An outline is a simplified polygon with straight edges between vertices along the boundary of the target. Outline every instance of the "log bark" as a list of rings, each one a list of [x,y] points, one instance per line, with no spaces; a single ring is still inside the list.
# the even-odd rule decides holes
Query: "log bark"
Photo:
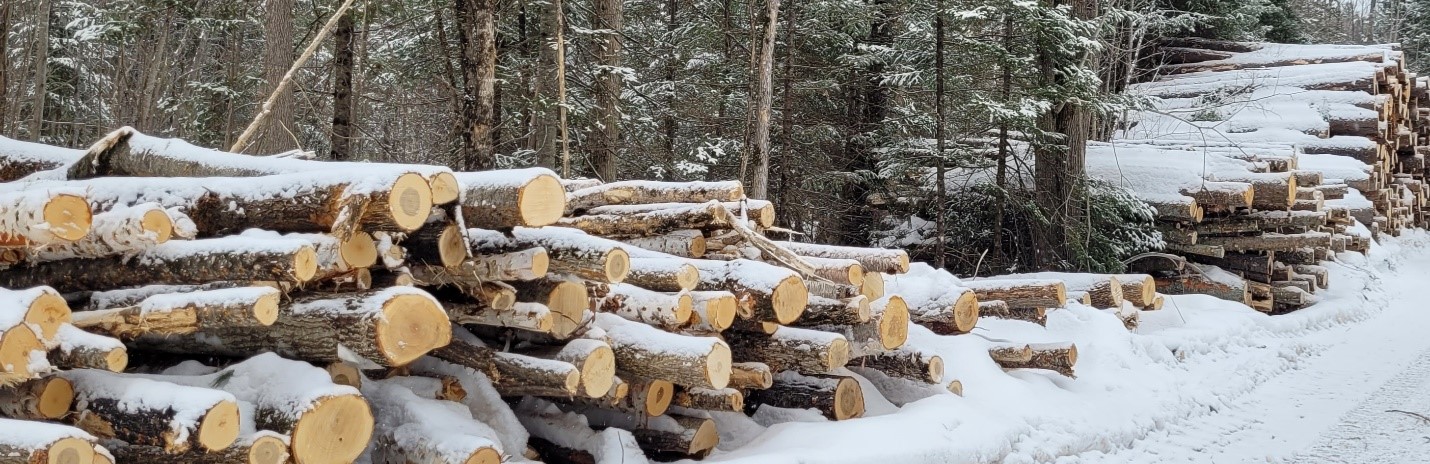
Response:
[[[743,390],[756,389],[765,389],[771,387],[773,380],[773,375],[772,370],[769,365],[757,362],[740,362],[732,365],[732,373],[730,383],[728,388],[734,388]]]
[[[467,227],[490,229],[509,229],[515,227],[538,227],[555,224],[565,210],[566,194],[557,175],[548,169],[540,168],[457,173],[457,180],[462,187],[461,212],[464,223]]]
[[[944,364],[942,358],[935,354],[905,347],[880,353],[870,354],[851,360],[850,365],[879,371],[891,377],[905,379],[928,384],[936,384],[942,380],[944,373]]]
[[[908,271],[910,262],[907,253],[902,250],[848,247],[792,242],[775,242],[779,245],[798,255],[818,258],[851,259],[859,262],[866,272],[902,274]]]
[[[839,284],[847,285],[862,286],[865,276],[865,271],[858,261],[850,259],[836,259],[826,258],[804,257],[804,261],[812,266],[815,275]]]
[[[1211,269],[1216,278],[1209,278],[1205,273],[1196,273],[1183,275],[1155,278],[1157,286],[1161,293],[1172,295],[1195,294],[1203,294],[1230,301],[1246,304],[1250,302],[1247,290],[1247,284],[1245,280],[1213,266],[1196,266],[1200,269]]]
[[[62,292],[98,290],[155,284],[197,284],[218,281],[264,280],[301,283],[311,279],[317,274],[317,257],[313,247],[304,241],[292,239],[259,240],[246,237],[226,237],[213,239],[171,242],[153,247],[132,257],[119,257],[76,259],[18,266],[0,271],[0,287],[20,288],[49,285]]]
[[[136,339],[144,335],[185,335],[200,331],[266,327],[273,324],[278,317],[281,292],[270,287],[238,287],[226,289],[202,290],[198,292],[149,296],[136,306],[75,313],[73,324],[82,329],[126,340]]]
[[[710,453],[719,442],[719,434],[713,419],[673,415],[669,415],[640,419],[614,410],[586,408],[579,411],[586,416],[593,427],[615,427],[629,430],[642,450],[649,456],[672,458],[701,458]]]
[[[539,358],[556,360],[569,363],[577,367],[580,374],[581,394],[593,398],[607,396],[615,384],[616,362],[614,352],[608,344],[602,341],[587,339],[574,339],[559,347],[549,347],[523,351],[520,353]]]
[[[131,207],[121,206],[93,215],[90,232],[83,237],[73,241],[56,243],[30,251],[26,259],[32,261],[53,261],[75,258],[96,258],[137,252],[168,241],[173,236],[174,224],[168,213],[156,203],[146,203]]]
[[[955,287],[944,289],[932,289],[918,293],[905,292],[886,295],[883,299],[901,298],[908,308],[912,322],[923,326],[936,333],[943,335],[956,335],[971,332],[978,321],[978,298],[973,290]],[[877,299],[871,306],[877,303]]]
[[[780,327],[772,334],[766,334],[735,331],[726,332],[725,336],[734,357],[743,360],[763,363],[775,371],[791,370],[811,374],[826,374],[844,366],[850,360],[850,342],[842,334],[791,327]]]
[[[62,376],[51,376],[33,379],[10,387],[0,387],[0,416],[16,419],[52,421],[58,420],[70,412],[75,396],[73,384]]]
[[[804,313],[797,322],[801,326],[839,325],[852,325],[868,322],[872,316],[869,299],[862,295],[839,300],[821,297],[811,297]]]
[[[0,214],[0,246],[11,247],[24,247],[66,243],[81,239],[89,233],[92,225],[93,216],[85,191],[71,186],[59,185],[41,189],[27,188],[22,190],[0,193],[0,204],[6,207]]]
[[[499,310],[485,303],[475,302],[454,303],[449,301],[445,308],[450,319],[455,323],[507,328],[513,328],[537,333],[552,334],[556,326],[556,320],[560,317],[546,306],[540,303],[516,303],[511,308]]]
[[[1306,247],[1329,247],[1331,234],[1322,232],[1306,232],[1308,233],[1292,234],[1268,233],[1259,236],[1245,237],[1207,237],[1202,240],[1205,244],[1220,247],[1228,251],[1286,251]]]
[[[693,299],[687,293],[665,293],[650,291],[630,284],[607,284],[587,282],[587,289],[590,295],[592,311],[614,314],[631,321],[644,323],[668,331],[676,331],[687,324],[693,312]]]
[[[1003,300],[1008,307],[1013,309],[1058,308],[1067,306],[1067,289],[1065,283],[1059,280],[1044,279],[1032,280],[1001,280],[966,280],[962,283],[973,291],[979,301],[992,300]]]
[[[865,407],[861,388],[858,382],[851,377],[834,375],[804,375],[791,372],[783,372],[776,375],[772,386],[767,389],[750,391],[746,399],[748,405],[766,405],[783,408],[816,410],[831,420],[844,420],[862,417]]]
[[[468,229],[468,243],[474,253],[483,254],[511,253],[538,247],[545,248],[549,261],[548,272],[574,275],[586,279],[612,283],[621,283],[630,271],[630,256],[623,247],[628,245],[562,228],[516,228],[508,234],[482,229]]]
[[[1252,207],[1254,203],[1255,190],[1251,184],[1243,182],[1224,182],[1206,181],[1200,187],[1184,189],[1179,193],[1193,198],[1202,207],[1211,206],[1225,209],[1244,208]]]
[[[513,353],[498,352],[493,354],[493,363],[497,373],[493,384],[503,396],[542,396],[571,397],[580,394],[580,371],[575,365],[563,361],[539,358]]]
[[[128,354],[125,345],[117,339],[91,333],[67,324],[59,329],[55,337],[49,341],[53,348],[48,351],[47,356],[49,363],[55,366],[72,369],[94,369],[115,372],[122,372],[128,366]]]
[[[1155,281],[1151,275],[1143,274],[1121,274],[1115,276],[1121,286],[1122,294],[1125,300],[1131,303],[1138,308],[1145,308],[1150,306],[1157,293]]]
[[[1220,179],[1226,181],[1250,183],[1255,191],[1252,206],[1257,209],[1268,210],[1284,210],[1288,208],[1294,203],[1297,189],[1296,177],[1289,173],[1250,173],[1239,175],[1219,175]]]
[[[740,183],[735,181],[717,182],[666,182],[644,181],[625,181],[593,185],[572,191],[567,199],[566,214],[578,214],[588,209],[599,206],[683,202],[695,202],[702,203],[711,201],[730,202],[737,201],[744,197],[744,192]]]
[[[447,315],[429,294],[410,287],[395,287],[386,289],[338,294],[315,294],[298,296],[283,306],[275,323],[262,330],[245,329],[203,331],[180,337],[142,336],[133,343],[151,350],[182,353],[200,353],[229,356],[247,356],[270,351],[301,360],[323,363],[342,361],[385,367],[402,366],[434,349],[445,345],[450,341],[451,333]]]
[[[451,408],[443,401],[423,398],[398,383],[383,381],[372,381],[363,386],[363,396],[372,402],[376,423],[373,435],[373,462],[388,463],[418,462],[452,464],[498,464],[502,461],[500,444],[488,436],[491,432],[489,428],[472,417],[471,412],[464,407]]]
[[[469,251],[461,229],[455,222],[444,220],[433,220],[429,218],[428,222],[418,229],[406,235],[402,242],[406,250],[405,257],[409,264],[429,265],[447,267],[457,267],[469,259]]]
[[[590,294],[582,281],[544,279],[524,282],[516,282],[513,286],[516,290],[517,301],[539,303],[550,309],[554,317],[554,325],[550,334],[558,339],[567,338],[581,328],[586,318],[585,315],[590,307]]]
[[[620,411],[639,417],[654,417],[663,415],[672,403],[676,388],[672,383],[664,380],[633,379],[621,381],[627,385],[627,394],[615,397],[581,398],[573,398],[568,401],[573,404]]]
[[[675,292],[694,290],[699,283],[700,275],[698,269],[681,259],[635,257],[630,259],[630,270],[622,282],[650,290],[664,292]]]
[[[701,231],[690,229],[684,230],[675,230],[665,234],[643,237],[635,237],[623,238],[621,242],[640,248],[686,258],[701,258],[707,253],[707,240]]]
[[[1074,368],[1077,358],[1077,347],[1071,343],[1049,343],[1047,344],[1034,344],[1030,346],[1032,352],[1029,360],[1020,362],[1007,360],[996,360],[1004,369],[1027,368],[1052,370],[1068,377],[1075,377]]]
[[[1012,320],[1020,320],[1034,323],[1040,325],[1046,326],[1046,308],[1011,308],[1004,302],[1000,300],[979,301],[979,313],[980,317],[987,317]]]
[[[177,454],[169,453],[159,447],[135,445],[115,446],[108,448],[118,462],[183,462],[189,464],[283,464],[289,461],[290,456],[288,443],[286,437],[267,431],[263,431],[252,435],[240,438],[230,447],[214,452],[204,452],[192,450]]]
[[[700,281],[696,288],[700,290],[722,290],[731,292],[740,300],[742,307],[749,315],[745,319],[783,324],[791,323],[798,319],[806,307],[809,294],[803,280],[793,271],[763,263],[741,259],[727,262],[696,260],[689,261],[700,271]]]
[[[738,412],[744,413],[744,395],[740,390],[728,387],[723,389],[689,388],[682,388],[675,391],[671,404],[682,408],[715,411]]]
[[[688,293],[692,301],[692,310],[690,319],[684,329],[694,334],[709,334],[720,333],[731,327],[734,322],[739,311],[739,302],[733,293],[724,291],[696,291]]]
[[[707,230],[730,228],[727,210],[722,203],[711,202],[647,212],[635,212],[613,211],[602,214],[586,215],[562,218],[554,224],[563,227],[578,229],[592,235],[625,237],[662,235],[676,230],[691,229]]]
[[[617,316],[608,314],[596,314],[595,325],[605,331],[605,340],[615,353],[617,374],[632,378],[663,379],[682,386],[714,388],[724,388],[728,385],[731,369],[731,348],[726,343],[714,338],[685,336],[664,332],[644,324],[628,321]]]
[[[181,453],[191,449],[213,451],[225,449],[236,440],[240,431],[238,402],[234,396],[223,391],[172,384],[149,379],[93,370],[73,370],[57,374],[74,384],[76,415],[71,419],[76,426],[100,437],[120,439],[133,444],[159,447],[171,453]]]

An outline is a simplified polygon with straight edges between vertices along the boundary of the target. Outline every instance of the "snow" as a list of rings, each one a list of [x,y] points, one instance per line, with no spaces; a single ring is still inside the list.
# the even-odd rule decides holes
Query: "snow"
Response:
[[[284,359],[273,353],[263,353],[210,374],[198,375],[183,375],[143,376],[151,379],[187,385],[220,389],[229,393],[239,400],[249,402],[266,411],[300,414],[320,400],[332,396],[360,394],[358,390],[349,386],[334,384],[328,372],[308,363]]]
[[[205,290],[181,293],[157,294],[144,299],[139,305],[142,312],[164,311],[189,306],[208,307],[244,305],[252,305],[266,296],[280,294],[279,290],[271,287],[236,287],[221,289]]]
[[[93,442],[95,437],[77,428],[54,423],[8,419],[0,417],[0,446],[11,446],[24,449],[41,449],[58,440],[71,437]]]
[[[88,349],[103,352],[110,352],[117,349],[125,349],[123,343],[117,339],[89,332],[70,324],[62,324],[58,329],[53,339],[46,341],[48,345],[65,353],[70,353],[80,349]]]
[[[917,313],[923,309],[951,308],[965,290],[961,280],[942,269],[936,269],[924,262],[911,263],[909,272],[904,274],[888,275],[884,277],[885,295],[900,295],[905,301],[911,313]]]
[[[40,286],[27,289],[15,290],[0,288],[0,332],[15,326],[23,321],[28,311],[35,300],[46,294],[58,297],[60,295],[53,288],[46,286]]]
[[[56,374],[73,383],[75,394],[75,410],[83,410],[89,407],[87,403],[97,400],[113,400],[115,409],[128,413],[139,414],[145,411],[168,412],[172,415],[169,422],[175,444],[187,441],[190,431],[197,431],[198,423],[210,409],[224,402],[235,402],[236,398],[232,394],[219,390],[181,385],[93,369],[74,369]]]
[[[9,160],[28,161],[45,164],[64,165],[74,162],[84,155],[84,151],[31,142],[22,141],[0,136],[0,158]]]
[[[383,308],[391,299],[404,295],[415,295],[424,297],[440,308],[440,303],[428,293],[415,287],[397,286],[362,293],[356,300],[357,304],[353,305],[354,298],[337,298],[312,300],[295,303],[286,309],[286,313],[296,315],[318,313],[344,314],[359,315],[365,317],[384,318]]]
[[[666,353],[688,359],[703,359],[709,355],[715,345],[724,344],[720,339],[712,337],[689,336],[665,332],[642,323],[629,321],[614,314],[599,313],[595,315],[594,322],[596,326],[604,331],[606,339],[613,349],[620,350],[628,347],[647,353]]]
[[[244,254],[283,254],[294,253],[305,247],[312,247],[308,241],[299,239],[283,238],[259,239],[238,235],[204,239],[172,241],[149,248],[138,254],[136,258],[140,264],[159,264],[167,261],[198,256],[221,254],[233,256]]]
[[[796,412],[760,412],[754,422],[737,414],[713,414],[722,430],[720,450],[703,462],[776,463],[861,463],[873,461],[906,463],[985,462],[1244,462],[1289,459],[1304,451],[1318,462],[1405,462],[1397,457],[1422,455],[1426,450],[1410,417],[1365,406],[1337,427],[1341,414],[1358,406],[1345,396],[1369,394],[1430,346],[1430,340],[1417,333],[1430,314],[1417,310],[1415,286],[1430,269],[1430,234],[1416,230],[1373,247],[1368,258],[1343,252],[1339,262],[1327,263],[1334,287],[1319,293],[1321,303],[1291,314],[1271,317],[1239,304],[1200,295],[1169,296],[1164,310],[1141,313],[1141,326],[1131,334],[1114,315],[1076,304],[1049,312],[1047,328],[1021,321],[981,320],[973,335],[941,336],[912,325],[907,348],[941,356],[946,362],[945,381],[961,380],[966,396],[954,396],[938,385],[921,385],[871,374],[865,381],[892,396],[897,407],[884,411],[872,407],[867,418],[835,423]],[[1079,351],[1076,380],[1037,370],[1004,371],[986,356],[987,347],[1004,340],[1026,343],[1076,344]],[[1375,438],[1379,444],[1399,437],[1402,454],[1372,453],[1382,460],[1360,459],[1335,447],[1362,429],[1392,420],[1409,433]],[[1361,333],[1354,348],[1325,353],[1327,368],[1315,357],[1349,332]],[[1423,394],[1380,399],[1395,404],[1421,404]],[[1258,408],[1268,405],[1272,412],[1262,424]],[[1216,412],[1228,408],[1239,410],[1235,418]],[[1418,384],[1389,384],[1401,392]],[[1373,372],[1375,380],[1356,377],[1359,372]],[[1318,437],[1323,430],[1333,430],[1324,443]]]
[[[502,399],[489,378],[481,372],[462,366],[453,364],[430,357],[423,357],[408,366],[414,372],[432,375],[443,375],[455,377],[468,394],[460,403],[466,406],[473,418],[485,424],[495,432],[503,450],[523,450],[528,440],[529,434],[512,411]],[[454,337],[461,331],[454,331]]]
[[[378,454],[385,449],[391,449],[394,444],[409,445],[421,444],[421,448],[406,448],[430,451],[424,457],[435,462],[465,462],[477,449],[492,448],[499,452],[503,451],[494,430],[473,418],[470,411],[463,405],[452,402],[422,398],[400,383],[370,379],[364,381],[362,389],[365,397],[372,406],[374,414],[376,436],[374,445]],[[389,439],[394,443],[382,443],[384,438]]]
[[[696,260],[685,261],[697,267],[702,282],[721,282],[727,280],[734,280],[741,286],[754,289],[774,290],[785,279],[799,276],[794,271],[781,267],[762,262],[743,259],[737,259],[730,261]]]

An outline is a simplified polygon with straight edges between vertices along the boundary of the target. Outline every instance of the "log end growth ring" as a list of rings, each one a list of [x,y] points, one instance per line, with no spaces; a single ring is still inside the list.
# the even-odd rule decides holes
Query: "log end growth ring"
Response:
[[[75,396],[73,385],[69,380],[56,376],[48,378],[39,396],[36,410],[43,417],[49,419],[59,419],[69,412]]]
[[[613,248],[606,255],[604,265],[604,273],[608,283],[621,283],[627,276],[631,267],[629,254],[624,249],[618,248]]]
[[[454,175],[449,172],[439,172],[429,177],[428,182],[431,192],[432,202],[437,205],[441,205],[450,203],[459,199],[461,190],[460,184]]]
[[[674,386],[671,382],[663,380],[653,380],[647,383],[643,406],[647,416],[657,416],[665,414],[669,407],[673,399],[674,393]]]
[[[443,266],[449,268],[455,268],[460,266],[465,260],[468,254],[467,244],[460,228],[455,224],[448,224],[439,235],[437,244],[439,259]]]
[[[259,297],[253,304],[253,315],[255,320],[264,326],[269,326],[276,322],[280,312],[280,308],[281,292],[270,292]]]
[[[902,297],[892,296],[886,305],[879,321],[878,330],[882,347],[888,351],[902,346],[907,340],[910,321],[910,316],[907,306]],[[976,313],[977,307],[975,303],[974,308]]]
[[[43,219],[49,227],[48,231],[58,238],[69,241],[74,241],[84,237],[89,233],[92,223],[92,212],[88,203],[83,197],[66,194],[55,195],[43,208]]]
[[[340,243],[339,252],[340,258],[352,268],[365,268],[373,266],[378,262],[379,254],[375,240],[368,232],[359,231]]]
[[[544,248],[540,249],[532,255],[531,264],[531,274],[535,276],[544,276],[549,272],[550,262],[549,254]]]
[[[45,339],[53,339],[61,324],[71,321],[71,311],[67,303],[60,294],[46,291],[33,300],[24,317],[25,322],[37,325],[40,329],[39,336]]]
[[[407,173],[398,177],[391,189],[387,203],[388,212],[396,225],[406,231],[412,231],[421,227],[431,213],[431,208],[433,204],[433,192],[426,179],[415,173]]]
[[[677,296],[677,303],[673,311],[677,323],[683,325],[691,320],[693,312],[693,298],[687,293],[682,293]]]
[[[29,366],[31,352],[43,349],[43,344],[27,324],[20,324],[0,334],[0,386],[28,379],[33,374]]]
[[[602,397],[609,393],[614,383],[616,367],[614,353],[610,346],[603,346],[595,349],[586,357],[585,361],[579,368],[581,379],[581,385],[586,396],[594,398]]]
[[[312,279],[316,276],[318,268],[318,258],[315,250],[310,246],[305,246],[294,254],[293,273],[293,278],[300,282],[306,282]]]
[[[695,430],[694,436],[691,440],[689,454],[694,455],[699,455],[715,448],[719,442],[719,433],[716,425],[714,421],[708,419],[703,421],[699,427]]]
[[[392,366],[399,366],[407,364],[434,349],[447,345],[451,338],[451,327],[446,314],[440,306],[431,299],[421,295],[405,294],[396,296],[383,303],[382,313],[383,317],[376,329],[376,342],[383,355]]]
[[[530,227],[538,227],[556,223],[564,213],[566,205],[566,193],[559,180],[555,176],[547,175],[541,175],[533,178],[521,189],[517,203],[523,224]]]
[[[826,361],[831,370],[845,366],[849,361],[851,354],[850,346],[848,340],[841,337],[832,340],[829,345],[829,350],[828,357]]]
[[[558,284],[549,292],[546,304],[555,318],[552,335],[558,338],[566,338],[579,329],[585,320],[585,313],[590,306],[587,289],[584,284],[572,281],[565,281]]]
[[[237,404],[230,401],[223,401],[207,410],[198,426],[197,441],[202,448],[209,451],[221,450],[233,444],[239,436],[240,430],[240,416]]]
[[[250,447],[248,454],[248,464],[283,464],[289,461],[289,454],[288,445],[281,439],[277,437],[269,435],[265,435],[254,440]]]
[[[291,451],[296,464],[312,464],[355,461],[367,447],[374,428],[374,420],[368,404],[359,395],[342,395],[328,397],[317,401],[312,409],[300,416],[291,434]]]
[[[732,357],[730,347],[723,342],[719,342],[714,344],[709,354],[707,355],[705,364],[706,370],[706,376],[712,388],[719,389],[728,386],[732,370]]]
[[[861,417],[865,411],[865,404],[860,384],[851,377],[841,377],[835,389],[834,396],[834,420],[846,420]]]
[[[127,367],[129,361],[126,347],[118,347],[111,350],[105,354],[104,359],[106,369],[111,372],[123,372]]]
[[[945,369],[944,363],[941,357],[937,355],[932,355],[928,362],[928,370],[926,379],[928,383],[938,383],[943,377]]]
[[[473,453],[462,464],[499,464],[501,461],[501,455],[494,449],[490,447],[486,447],[478,450]]]
[[[715,299],[706,303],[706,312],[705,316],[709,319],[707,322],[712,328],[718,331],[723,331],[728,328],[733,324],[739,309],[739,305],[738,301],[734,296]]]
[[[954,303],[953,307],[954,323],[955,329],[962,333],[966,333],[973,330],[980,316],[977,298],[975,292],[965,290]]]
[[[91,464],[95,459],[94,445],[87,441],[73,437],[66,437],[49,444],[46,454],[47,458],[46,464]]]
[[[686,290],[691,290],[695,289],[699,282],[700,277],[698,269],[692,265],[688,264],[682,264],[676,274],[676,282],[679,288]]]
[[[803,280],[796,276],[788,276],[780,281],[773,290],[771,298],[777,322],[783,325],[793,323],[803,313],[808,303],[808,290]]]
[[[144,232],[152,234],[156,243],[163,244],[172,238],[174,230],[174,224],[172,218],[162,209],[156,208],[145,212],[142,216],[140,221],[140,225]]]

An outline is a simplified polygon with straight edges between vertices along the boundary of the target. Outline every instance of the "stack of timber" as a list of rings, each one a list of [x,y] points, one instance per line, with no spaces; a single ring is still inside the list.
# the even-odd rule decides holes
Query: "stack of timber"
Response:
[[[563,463],[590,453],[570,426],[625,429],[646,455],[659,458],[699,458],[713,451],[721,436],[709,412],[752,413],[762,407],[812,410],[834,421],[862,417],[866,392],[855,370],[959,393],[962,387],[933,351],[905,345],[912,326],[955,337],[973,331],[981,315],[1046,324],[1046,310],[1068,304],[1066,285],[1041,281],[976,290],[895,250],[774,241],[765,236],[776,220],[771,203],[746,198],[739,182],[599,182],[560,179],[546,169],[458,172],[436,166],[316,161],[225,153],[122,128],[82,151],[0,139],[0,234],[0,299],[0,435],[45,422],[23,441],[0,441],[6,455],[65,462],[345,463],[365,456],[376,462],[493,463],[525,456]],[[989,356],[1005,367],[1046,369],[1071,376],[1077,349],[1067,344],[1015,345],[991,348]]]
[[[1379,234],[1397,235],[1405,228],[1426,226],[1426,189],[1420,105],[1427,81],[1406,70],[1403,53],[1393,46],[1263,44],[1194,39],[1165,39],[1161,48],[1165,60],[1157,80],[1133,85],[1132,92],[1153,97],[1155,110],[1136,112],[1115,141],[1089,145],[1088,174],[1125,186],[1155,209],[1168,253],[1181,257],[1153,256],[1130,263],[1133,271],[1154,274],[1163,293],[1203,293],[1242,302],[1266,313],[1292,311],[1317,302],[1317,292],[1330,284],[1321,263],[1344,251],[1364,252]]]

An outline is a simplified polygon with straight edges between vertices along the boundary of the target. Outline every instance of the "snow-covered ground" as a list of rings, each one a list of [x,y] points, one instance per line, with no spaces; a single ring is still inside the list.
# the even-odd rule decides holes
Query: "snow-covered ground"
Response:
[[[1273,462],[1422,462],[1430,452],[1430,422],[1413,414],[1430,415],[1430,307],[1430,233],[1409,232],[1399,238],[1388,238],[1366,255],[1344,254],[1331,265],[1331,289],[1321,292],[1322,303],[1286,316],[1265,316],[1246,307],[1203,296],[1173,296],[1162,311],[1142,313],[1142,327],[1129,334],[1114,315],[1083,307],[1050,312],[1047,329],[1016,321],[981,321],[978,335],[1026,342],[1071,340],[1080,348],[1076,381],[1040,371],[1002,372],[982,352],[986,342],[974,336],[940,337],[915,327],[910,344],[942,354],[951,377],[963,381],[964,397],[875,378],[885,395],[866,385],[869,417],[835,424],[806,411],[762,410],[751,419],[731,412],[716,417],[722,432],[721,450],[705,462],[772,463],[845,463],[1056,462],[1060,463]]]

